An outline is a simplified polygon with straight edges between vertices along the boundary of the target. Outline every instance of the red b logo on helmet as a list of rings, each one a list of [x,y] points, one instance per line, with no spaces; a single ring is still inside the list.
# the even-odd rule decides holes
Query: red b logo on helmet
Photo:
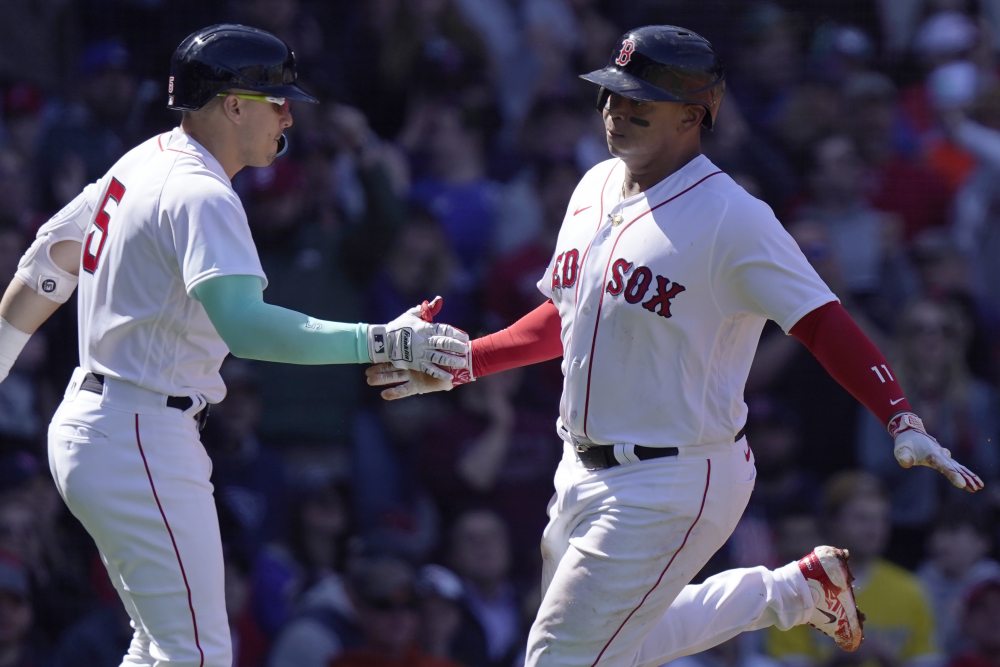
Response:
[[[625,66],[630,61],[631,55],[634,52],[635,44],[633,40],[627,39],[624,41],[619,55],[615,62],[618,66]]]

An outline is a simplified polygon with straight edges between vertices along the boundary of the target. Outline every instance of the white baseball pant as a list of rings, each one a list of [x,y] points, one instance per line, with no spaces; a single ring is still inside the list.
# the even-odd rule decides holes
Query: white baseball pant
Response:
[[[807,621],[816,602],[795,562],[774,571],[762,567],[726,571],[699,585],[687,585],[732,533],[749,500],[756,476],[752,455],[744,438],[731,446],[715,447],[709,459],[682,450],[681,456],[655,459],[593,472],[585,470],[568,443],[555,477],[555,494],[549,508],[550,521],[543,534],[543,601],[528,638],[526,667],[573,666],[655,667],[675,658],[705,650],[742,632],[774,625],[784,630]]]
[[[84,371],[77,369],[48,430],[49,465],[62,499],[94,539],[112,581],[130,616],[134,634],[122,666],[232,667],[232,649],[224,597],[224,567],[218,522],[210,480],[211,462],[202,445],[193,415],[206,404],[199,396],[187,412],[165,406],[167,397],[112,378],[105,378],[103,395],[79,390]]]

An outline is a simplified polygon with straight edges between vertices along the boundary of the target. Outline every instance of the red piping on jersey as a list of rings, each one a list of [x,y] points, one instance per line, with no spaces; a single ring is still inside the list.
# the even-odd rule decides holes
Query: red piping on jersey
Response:
[[[139,415],[135,414],[135,426],[138,449],[143,461],[154,499],[156,503],[168,533],[170,537],[187,593],[188,602],[192,620],[195,644],[201,657],[199,667],[204,667],[204,653],[199,641],[197,625],[192,599],[192,595],[177,544],[158,497],[151,475],[148,463],[143,450],[139,434]]]
[[[676,558],[686,544],[691,533],[698,522],[703,512],[705,505],[710,482],[711,470],[711,461],[707,459],[707,472],[704,492],[703,497],[699,511],[694,521],[688,530],[680,546],[671,558],[655,583],[644,596],[638,605],[633,609],[608,641],[604,646],[590,667],[595,667],[614,639],[628,621],[638,610],[657,587]]]
[[[611,175],[619,163],[615,163],[609,172],[601,191],[599,212],[597,228],[590,242],[584,252],[580,262],[579,274],[578,274],[574,297],[574,302],[578,307],[578,294],[585,263],[588,254],[593,242],[596,237],[601,225],[603,218],[603,203],[606,187]]]
[[[594,364],[594,356],[596,344],[596,339],[607,278],[607,273],[612,261],[617,244],[624,233],[632,224],[647,214],[685,194],[712,176],[724,173],[720,170],[704,177],[688,188],[642,213],[625,225],[617,236],[612,248],[600,287],[600,299],[595,321],[595,326],[588,370],[584,420],[583,425],[584,435],[588,437],[587,426],[589,407],[589,399],[591,380],[591,375]]]
[[[194,157],[200,161],[205,165],[206,164],[202,158],[196,154],[191,153],[170,148],[164,149],[162,145],[162,134],[158,136],[158,144],[161,152],[165,151],[169,151],[176,152]]]

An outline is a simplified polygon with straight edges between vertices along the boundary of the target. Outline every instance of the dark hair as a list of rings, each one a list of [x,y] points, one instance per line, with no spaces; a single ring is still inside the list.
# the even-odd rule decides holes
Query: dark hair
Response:
[[[336,554],[335,570],[340,572],[344,570],[348,553],[348,544],[354,532],[354,526],[351,502],[351,490],[349,484],[342,480],[330,480],[317,484],[294,499],[289,509],[289,516],[286,532],[288,546],[296,560],[306,566],[307,570],[312,570],[306,547],[306,529],[303,519],[304,509],[308,504],[316,501],[329,492],[334,494],[340,501],[345,518],[345,529],[334,538]]]

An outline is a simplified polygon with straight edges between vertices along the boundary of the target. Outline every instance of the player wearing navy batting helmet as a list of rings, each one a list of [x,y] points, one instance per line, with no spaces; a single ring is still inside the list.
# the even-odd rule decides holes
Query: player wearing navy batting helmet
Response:
[[[62,498],[92,536],[135,629],[124,663],[181,667],[232,667],[233,653],[225,603],[223,555],[210,475],[212,466],[199,438],[210,407],[227,395],[219,369],[227,354],[258,360],[302,364],[389,362],[452,378],[446,369],[464,367],[468,336],[456,329],[429,321],[441,299],[418,306],[386,325],[324,321],[265,303],[263,293],[267,283],[241,201],[232,186],[232,177],[246,166],[267,166],[288,147],[285,133],[293,125],[292,102],[318,102],[297,84],[294,54],[280,38],[257,28],[228,24],[201,29],[184,40],[175,52],[167,85],[168,107],[182,112],[179,126],[131,149],[111,169],[41,227],[0,302],[0,382],[31,335],[76,289],[78,296],[79,362],[48,431],[49,465]]]
[[[753,490],[757,472],[745,428],[749,411],[742,394],[764,324],[769,319],[807,346],[832,376],[885,424],[899,464],[932,466],[957,487],[976,493],[984,483],[931,438],[907,403],[888,363],[846,312],[766,204],[754,198],[701,153],[701,133],[715,123],[726,85],[723,66],[707,39],[675,26],[648,26],[627,32],[616,44],[607,67],[582,77],[600,86],[597,102],[611,159],[596,165],[582,178],[570,200],[548,267],[536,285],[547,301],[502,331],[471,341],[468,366],[448,382],[381,364],[367,370],[370,385],[397,384],[381,393],[388,400],[453,387],[491,373],[561,357],[564,383],[556,429],[564,445],[542,541],[544,594],[527,642],[527,667],[651,667],[710,648],[742,632],[772,626],[784,630],[809,622],[849,652],[861,645],[864,618],[855,605],[847,550],[821,545],[801,559],[774,569],[761,567],[727,570],[696,586],[689,583],[733,533]]]

